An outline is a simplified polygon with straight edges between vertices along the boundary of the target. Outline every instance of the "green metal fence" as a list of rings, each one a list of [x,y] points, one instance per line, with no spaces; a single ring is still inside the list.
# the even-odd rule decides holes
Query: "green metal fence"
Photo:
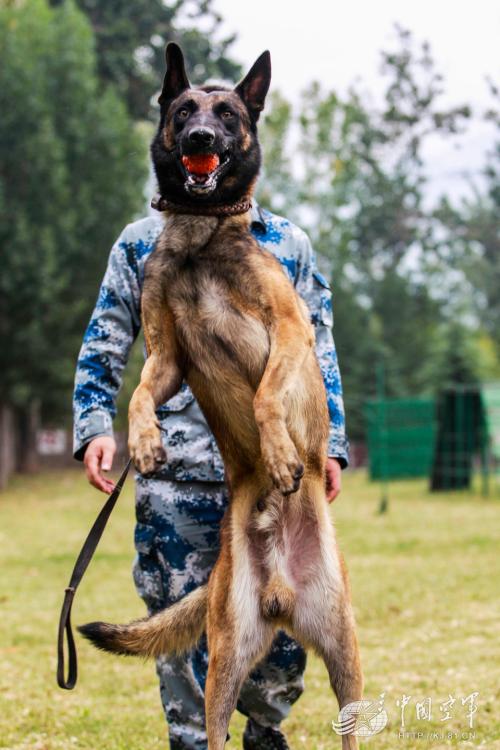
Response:
[[[370,400],[365,408],[370,477],[384,483],[388,480],[415,477],[429,477],[432,491],[464,489],[470,488],[474,471],[481,470],[483,493],[487,494],[489,474],[493,469],[497,474],[500,466],[500,383],[466,385],[460,384],[443,388],[436,398],[406,398]],[[383,498],[387,496],[387,487],[383,488]]]
[[[404,398],[399,399],[382,399],[369,401],[366,406],[367,433],[370,475],[372,479],[386,480],[391,479],[428,476],[432,465],[436,432],[435,400],[430,398]]]

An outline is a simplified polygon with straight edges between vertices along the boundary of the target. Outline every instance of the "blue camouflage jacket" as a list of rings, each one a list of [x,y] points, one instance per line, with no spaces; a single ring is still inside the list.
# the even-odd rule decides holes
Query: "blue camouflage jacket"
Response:
[[[95,308],[86,331],[77,364],[74,395],[74,456],[82,461],[87,444],[97,436],[113,434],[112,421],[116,412],[115,404],[128,354],[140,328],[140,303],[145,263],[163,227],[163,217],[159,214],[135,222],[125,227],[112,249]],[[316,349],[327,393],[330,421],[328,454],[338,458],[344,467],[347,463],[347,446],[340,374],[331,329],[333,321],[330,285],[318,271],[313,250],[306,234],[287,220],[253,205],[251,230],[260,245],[275,255],[309,308],[316,335]],[[184,383],[179,393],[157,410],[168,458],[158,476],[179,481],[224,481],[223,463],[214,439],[189,387]]]

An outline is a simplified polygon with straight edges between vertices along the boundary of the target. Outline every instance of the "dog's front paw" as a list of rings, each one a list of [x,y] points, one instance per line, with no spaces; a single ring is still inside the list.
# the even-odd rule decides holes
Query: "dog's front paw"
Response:
[[[129,438],[129,449],[130,455],[137,470],[142,474],[147,475],[155,473],[159,468],[167,459],[166,453],[162,443],[160,430],[155,426]]]
[[[271,441],[267,440],[262,448],[263,459],[268,472],[273,482],[282,494],[287,495],[298,491],[300,485],[300,481],[304,473],[304,467],[299,457],[296,449],[292,441],[288,435],[284,435],[280,437],[274,437]]]

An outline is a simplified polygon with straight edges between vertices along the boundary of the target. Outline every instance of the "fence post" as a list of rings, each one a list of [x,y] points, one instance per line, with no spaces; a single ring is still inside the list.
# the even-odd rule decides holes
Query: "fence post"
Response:
[[[388,468],[387,464],[388,460],[387,439],[386,405],[385,396],[385,373],[384,362],[379,362],[376,369],[377,381],[377,397],[380,407],[380,415],[379,413],[381,436],[381,471],[382,475],[381,484],[381,497],[378,510],[379,514],[383,514],[387,512],[388,508]]]

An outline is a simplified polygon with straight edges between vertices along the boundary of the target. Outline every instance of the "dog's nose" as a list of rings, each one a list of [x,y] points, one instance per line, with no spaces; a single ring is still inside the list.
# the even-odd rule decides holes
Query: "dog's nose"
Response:
[[[201,127],[192,129],[189,133],[189,138],[190,142],[199,146],[208,146],[214,143],[215,139],[215,131],[208,127]]]

